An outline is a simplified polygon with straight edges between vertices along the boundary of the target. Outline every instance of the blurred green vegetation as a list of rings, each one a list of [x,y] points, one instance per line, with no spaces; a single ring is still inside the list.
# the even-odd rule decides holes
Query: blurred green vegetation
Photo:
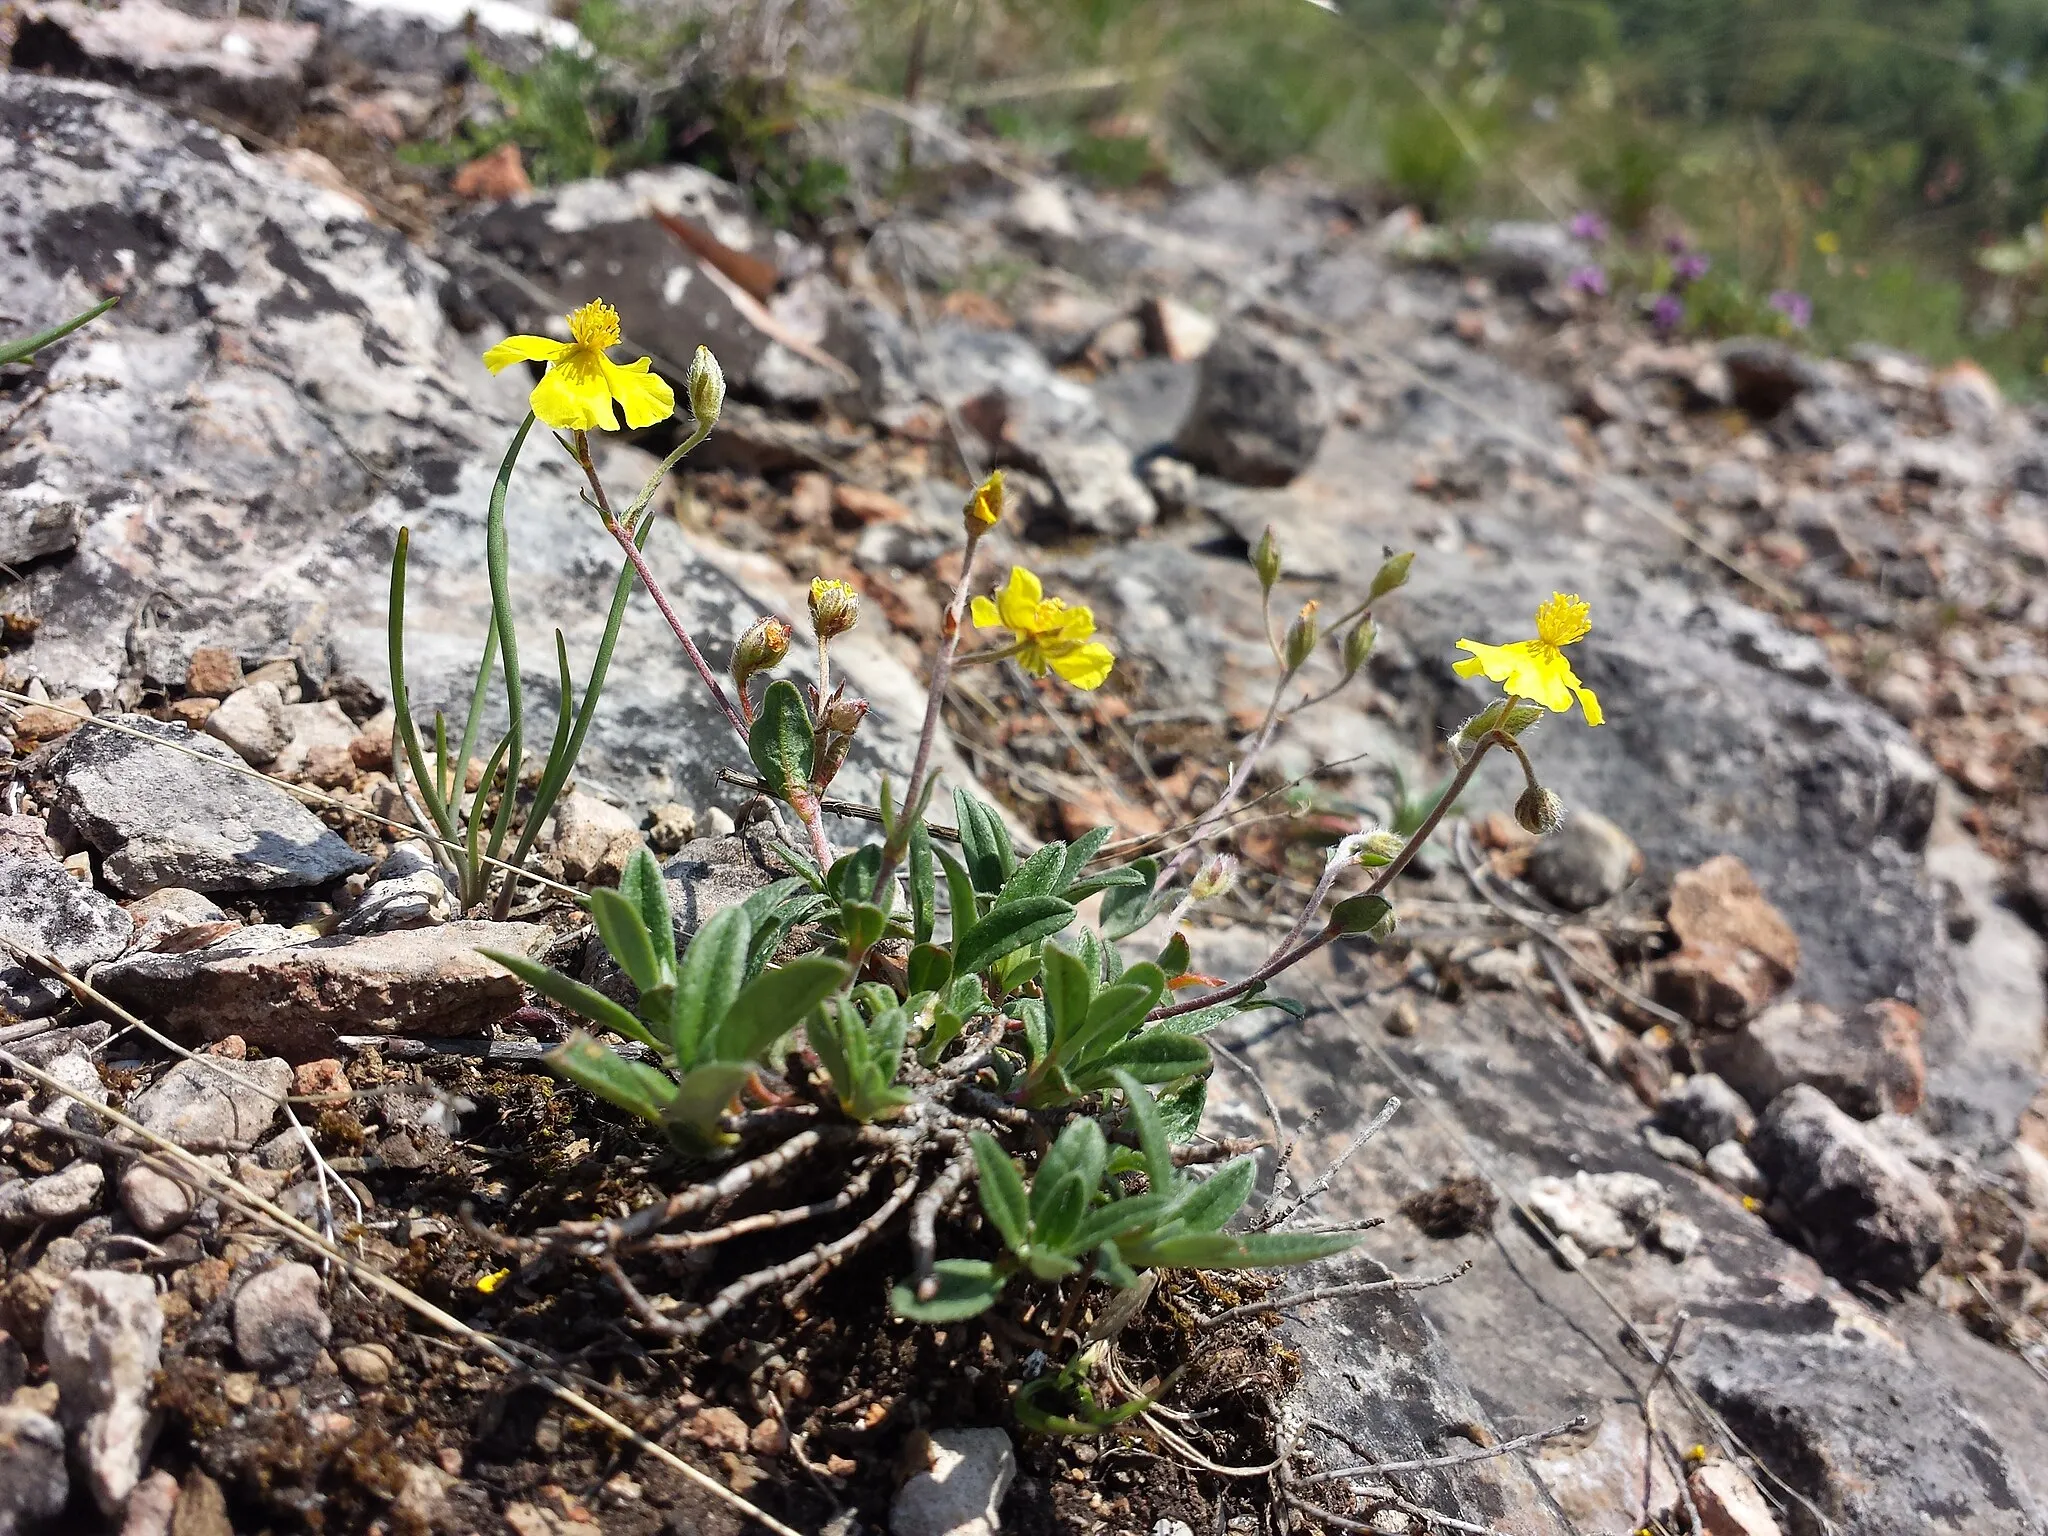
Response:
[[[1684,327],[1716,331],[1769,321],[1772,292],[1809,295],[1817,345],[1879,340],[1943,360],[1970,354],[2014,385],[2040,383],[2048,310],[2039,229],[2048,200],[2048,5],[2039,0],[1564,0],[1339,0],[1341,15],[1295,0],[857,0],[867,39],[864,85],[898,94],[915,50],[922,95],[978,112],[984,127],[1049,149],[1074,173],[1125,186],[1146,173],[1188,177],[1299,161],[1377,207],[1411,202],[1433,219],[1602,213],[1616,231],[1609,251],[1619,275],[1647,270],[1653,251],[1679,239],[1713,257],[1713,278],[1686,289]]]

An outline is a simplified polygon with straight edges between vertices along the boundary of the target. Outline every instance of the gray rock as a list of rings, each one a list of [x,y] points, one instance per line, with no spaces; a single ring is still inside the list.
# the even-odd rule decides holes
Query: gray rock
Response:
[[[1657,1107],[1657,1120],[1660,1126],[1704,1153],[1722,1142],[1746,1140],[1756,1120],[1744,1098],[1721,1077],[1711,1072],[1701,1072],[1685,1078],[1667,1090]]]
[[[135,925],[135,934],[128,947],[132,951],[155,949],[174,936],[194,928],[232,921],[226,911],[203,894],[183,887],[170,886],[161,888],[128,904],[125,910]]]
[[[83,1049],[70,1049],[52,1059],[41,1069],[91,1104],[104,1105],[108,1102],[108,1091],[89,1055]],[[38,1111],[80,1131],[95,1135],[104,1133],[108,1123],[83,1102],[52,1091],[39,1095]]]
[[[51,1376],[60,1390],[59,1414],[74,1436],[74,1449],[96,1503],[105,1515],[116,1515],[142,1474],[158,1423],[147,1405],[160,1358],[164,1320],[153,1282],[145,1276],[105,1270],[76,1270],[64,1277],[45,1313],[43,1345]]]
[[[1717,352],[1729,375],[1736,405],[1760,419],[1774,417],[1802,393],[1826,386],[1827,376],[1814,360],[1786,342],[1768,338],[1740,337],[1723,342]]]
[[[1642,870],[1643,856],[1632,839],[1618,825],[1595,812],[1573,811],[1558,831],[1540,840],[1530,854],[1527,878],[1548,900],[1569,911],[1585,911],[1616,897]]]
[[[1304,349],[1290,339],[1240,320],[1227,323],[1201,360],[1196,397],[1175,438],[1175,453],[1198,468],[1238,483],[1259,486],[1285,485],[1313,462],[1332,415]]]
[[[284,1061],[273,1059],[237,1061],[220,1056],[182,1061],[134,1097],[127,1108],[131,1118],[157,1134],[186,1146],[224,1143],[240,1147],[253,1145],[265,1135],[292,1083],[292,1068]]]
[[[548,47],[575,50],[583,40],[572,24],[511,0],[296,0],[292,14],[319,25],[323,42],[332,50],[384,75],[425,77],[424,86],[437,89],[443,80],[460,77],[472,47],[501,68],[529,70]]]
[[[522,990],[515,980],[477,952],[486,947],[537,956],[551,940],[546,930],[534,924],[461,921],[444,925],[233,949],[227,943],[183,955],[133,955],[98,972],[98,982],[108,995],[188,1036],[215,1041],[231,1034],[296,1061],[335,1055],[339,1034],[474,1035],[521,1005]]]
[[[119,955],[129,942],[135,925],[127,912],[79,880],[54,858],[37,849],[28,853],[0,852],[0,937],[33,952],[51,957],[79,976],[91,966]],[[0,1007],[23,1020],[51,1013],[70,994],[44,971],[22,964],[9,952],[0,956]]]
[[[1844,1531],[1861,1536],[2039,1536],[2045,1515],[2015,1461],[1953,1393],[1877,1326],[1839,1317],[1824,1299],[1817,1297],[1800,1307],[1782,1309],[1767,1327],[1754,1325],[1743,1302],[1709,1310],[1681,1373],[1766,1465]],[[1792,1531],[1819,1529],[1792,1505]]]
[[[271,763],[292,740],[281,691],[274,682],[256,682],[235,691],[204,721],[203,732],[229,747],[248,764],[259,767]]]
[[[1016,1455],[1007,1431],[999,1429],[943,1429],[928,1435],[927,1465],[907,1480],[894,1499],[889,1516],[892,1536],[992,1536],[1000,1527],[1000,1506],[1016,1474]]]
[[[215,19],[191,14],[148,0],[127,0],[102,11],[68,0],[53,0],[29,10],[13,47],[14,67],[115,83],[182,107],[209,108],[278,138],[288,135],[296,122],[304,94],[306,68],[319,41],[319,28],[304,23],[248,18]]]
[[[586,792],[573,791],[563,796],[556,808],[553,849],[561,860],[568,880],[587,881],[612,858],[615,865],[622,867],[626,853],[612,855],[613,845],[622,843],[627,850],[642,841],[637,817]]]
[[[52,757],[48,770],[56,785],[56,813],[101,855],[104,878],[119,891],[138,896],[171,884],[205,892],[292,889],[318,885],[367,867],[369,863],[280,788],[208,767],[203,760],[238,761],[226,748],[175,725],[124,715],[116,721],[141,733],[144,739],[114,731],[83,728],[67,737]],[[187,750],[163,751],[158,740]]]
[[[1548,1176],[1532,1181],[1525,1192],[1525,1202],[1555,1234],[1572,1240],[1588,1255],[1623,1253],[1635,1247],[1640,1234],[1668,1199],[1663,1186],[1647,1176],[1625,1172],[1597,1174],[1581,1171],[1569,1180]]]
[[[185,1224],[198,1206],[201,1196],[194,1186],[141,1163],[134,1163],[123,1170],[118,1181],[117,1189],[122,1208],[139,1231],[150,1238],[162,1237]]]
[[[305,768],[309,754],[317,747],[348,749],[359,729],[338,700],[328,697],[317,701],[284,704],[283,714],[288,740],[267,769],[275,777],[296,778]]]
[[[1906,1005],[1881,999],[1843,1016],[1821,1004],[1789,1002],[1772,1006],[1731,1034],[1707,1039],[1702,1045],[1709,1064],[1752,1105],[1762,1108],[1797,1082],[1811,1085],[1844,1110],[1862,1121],[1887,1113],[1912,1113],[1922,1102],[1925,1080],[1918,1013]]]
[[[54,1225],[72,1223],[95,1211],[106,1176],[97,1162],[77,1161],[54,1173],[36,1178],[16,1179],[0,1184],[0,1230],[13,1231],[46,1224]]]
[[[1840,1274],[1894,1290],[1911,1289],[1955,1236],[1954,1221],[1932,1182],[1897,1153],[1877,1143],[1857,1123],[1814,1088],[1801,1084],[1788,1089],[1763,1112],[1748,1151],[1784,1206],[1805,1247],[1828,1268]]]
[[[398,844],[377,869],[358,904],[349,910],[339,926],[342,933],[359,935],[443,923],[455,915],[455,898],[422,841],[409,841]]]
[[[1651,1218],[1644,1236],[1650,1246],[1675,1261],[1683,1262],[1696,1250],[1703,1239],[1703,1233],[1698,1224],[1677,1211],[1661,1211]]]
[[[26,1407],[0,1406],[0,1536],[14,1536],[60,1514],[68,1501],[70,1486],[62,1427],[46,1415]]]
[[[601,292],[619,310],[629,341],[655,355],[660,371],[680,379],[699,344],[713,348],[731,388],[792,402],[815,402],[851,390],[857,383],[853,370],[814,349],[815,337],[800,351],[785,343],[788,333],[757,300],[696,256],[655,215],[688,220],[727,247],[774,267],[772,246],[740,189],[692,165],[669,165],[617,178],[564,183],[480,210],[455,222],[454,234],[517,269],[551,293]],[[537,308],[527,292],[482,267],[471,275],[477,297],[510,331],[533,332],[560,325],[561,317]],[[603,250],[603,262],[593,271],[590,252]]]
[[[1738,1195],[1761,1199],[1769,1193],[1768,1183],[1743,1144],[1730,1139],[1709,1147],[1704,1155],[1706,1167],[1716,1180]]]
[[[384,676],[389,563],[399,527],[412,528],[408,653],[415,713],[463,718],[484,633],[483,519],[490,487],[531,385],[515,370],[493,379],[478,361],[487,338],[458,335],[442,302],[448,273],[347,199],[289,174],[282,164],[108,87],[0,73],[0,262],[14,311],[71,314],[116,277],[128,286],[122,306],[42,360],[55,391],[0,448],[0,528],[21,498],[65,501],[86,533],[74,557],[0,579],[0,604],[44,617],[33,639],[9,652],[9,670],[40,677],[52,692],[140,700],[144,687],[182,684],[196,649],[215,645],[243,658],[290,656],[307,679]],[[633,805],[732,798],[713,775],[742,757],[651,604],[632,605],[577,773]],[[533,626],[525,636],[530,743],[551,734],[555,672],[546,626],[560,625],[580,675],[602,629],[621,559],[613,541],[580,506],[573,469],[530,441],[508,495],[514,601]],[[670,592],[688,594],[696,640],[716,658],[758,614],[784,606],[749,596],[664,519],[653,531],[646,558]],[[847,794],[872,800],[881,761],[908,762],[898,730],[878,707],[841,782]],[[419,0],[460,61],[470,7]],[[884,695],[856,672],[852,686],[870,698]],[[260,333],[260,358],[241,344]]]
[[[286,1261],[251,1277],[235,1295],[232,1311],[232,1330],[236,1351],[246,1366],[265,1373],[306,1369],[331,1337],[332,1325],[322,1301],[322,1284],[318,1271],[304,1263]]]
[[[1132,447],[1116,437],[1091,389],[1056,373],[1039,352],[1013,333],[982,331],[950,323],[933,328],[929,349],[915,355],[914,397],[944,404],[985,440],[998,462],[1025,470],[1043,479],[1054,491],[1054,516],[1076,531],[1115,536],[1128,534],[1155,521],[1157,505],[1132,467]]]
[[[1488,227],[1481,248],[1475,253],[1474,264],[1510,293],[1526,294],[1546,285],[1562,282],[1569,273],[1588,259],[1588,248],[1559,223],[1534,221],[1500,221]]]

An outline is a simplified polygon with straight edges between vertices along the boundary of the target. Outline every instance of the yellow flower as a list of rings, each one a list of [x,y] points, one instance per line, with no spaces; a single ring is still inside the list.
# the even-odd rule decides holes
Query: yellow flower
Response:
[[[1569,712],[1575,695],[1590,725],[1599,726],[1604,718],[1595,694],[1581,684],[1561,649],[1583,638],[1591,629],[1589,605],[1578,596],[1558,593],[1539,607],[1536,617],[1537,638],[1496,647],[1461,638],[1457,645],[1473,655],[1453,667],[1460,676],[1471,677],[1481,673],[1502,684],[1508,694],[1532,701],[1558,713]]]
[[[628,427],[641,428],[666,419],[674,413],[675,395],[669,383],[650,372],[650,360],[644,357],[623,367],[610,361],[605,350],[621,340],[618,312],[603,300],[594,300],[567,316],[572,340],[564,342],[533,335],[512,336],[485,352],[483,362],[494,374],[518,361],[540,361],[550,365],[531,393],[531,410],[540,421],[560,430],[618,429],[613,401],[623,406]]]
[[[1832,256],[1839,252],[1841,243],[1838,235],[1832,231],[1823,231],[1815,236],[1814,243],[1816,249],[1821,255]]]
[[[512,1274],[512,1270],[508,1268],[480,1275],[474,1283],[476,1290],[488,1295],[497,1291]]]
[[[1005,496],[1005,484],[1002,470],[998,469],[992,472],[974,491],[963,509],[963,517],[971,533],[993,527],[1000,519],[1004,510]]]
[[[977,628],[1007,628],[1014,635],[1019,664],[1032,675],[1043,676],[1049,669],[1081,690],[1095,690],[1106,680],[1114,664],[1114,656],[1104,643],[1090,639],[1096,633],[1092,611],[1084,606],[1070,606],[1059,598],[1044,598],[1040,579],[1026,568],[1012,567],[1007,583],[993,599],[977,596],[972,603],[972,619]]]

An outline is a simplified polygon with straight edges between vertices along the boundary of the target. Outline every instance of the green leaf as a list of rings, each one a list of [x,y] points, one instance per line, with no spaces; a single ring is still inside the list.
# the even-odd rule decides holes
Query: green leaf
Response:
[[[1122,981],[1099,992],[1090,1006],[1086,1030],[1068,1042],[1068,1048],[1077,1059],[1096,1056],[1133,1032],[1164,994],[1166,978],[1158,966],[1146,961],[1127,968]]]
[[[1023,1179],[1014,1162],[995,1139],[982,1131],[972,1135],[972,1147],[977,1167],[979,1197],[982,1208],[1010,1250],[1021,1257],[1028,1251],[1030,1230],[1028,1199]]]
[[[855,1095],[860,1062],[856,1059],[862,1027],[850,1003],[842,1002],[835,1007],[822,1007],[807,1026],[807,1041],[827,1072],[836,1096],[843,1106]]]
[[[663,1116],[663,1126],[675,1143],[686,1150],[706,1153],[726,1149],[738,1139],[720,1127],[719,1121],[752,1071],[746,1063],[713,1062],[683,1074],[675,1097]]]
[[[906,971],[908,992],[913,995],[925,992],[936,992],[946,987],[953,977],[952,955],[944,948],[933,944],[920,942],[909,954]]]
[[[1328,921],[1330,926],[1345,934],[1369,933],[1380,925],[1391,912],[1390,903],[1381,896],[1362,893],[1339,902],[1332,910]]]
[[[594,925],[607,950],[639,991],[645,993],[670,982],[662,975],[651,936],[644,925],[637,907],[615,890],[597,887],[588,897]]]
[[[1116,1071],[1112,1077],[1125,1095],[1134,1131],[1144,1158],[1145,1171],[1151,1190],[1164,1194],[1172,1189],[1176,1181],[1169,1140],[1152,1094],[1127,1073]]]
[[[1006,1273],[987,1261],[960,1259],[939,1260],[932,1268],[938,1291],[928,1300],[919,1300],[913,1287],[902,1282],[891,1288],[891,1305],[897,1316],[929,1323],[943,1323],[965,1319],[981,1313],[997,1300],[1007,1279]]]
[[[879,844],[869,843],[848,853],[835,862],[827,875],[826,884],[829,892],[843,902],[856,900],[867,901],[872,899],[882,864],[883,851]]]
[[[1227,1001],[1187,1013],[1159,1020],[1152,1028],[1190,1036],[1203,1034],[1226,1020],[1236,1016],[1240,1009],[1235,1001]]]
[[[998,892],[1016,865],[1007,830],[993,808],[978,800],[963,789],[955,789],[956,817],[965,864],[978,891],[990,894]]]
[[[982,971],[1000,958],[1065,928],[1075,917],[1075,908],[1057,897],[1035,895],[990,910],[955,947],[955,973],[962,974]]]
[[[516,953],[483,948],[478,952],[511,972],[528,987],[595,1024],[660,1051],[667,1051],[666,1044],[655,1039],[642,1022],[624,1007],[589,986]]]
[[[672,913],[668,897],[665,879],[655,858],[645,847],[640,847],[628,858],[619,883],[618,894],[633,906],[650,938],[657,968],[663,982],[674,985],[677,961]]]
[[[37,352],[70,334],[98,317],[116,304],[120,298],[116,295],[105,299],[83,312],[55,326],[27,337],[0,344],[0,364],[32,361]]]
[[[1145,1245],[1136,1253],[1126,1244],[1126,1256],[1147,1267],[1230,1269],[1280,1267],[1315,1261],[1347,1250],[1362,1240],[1359,1233],[1270,1233],[1239,1235],[1222,1233],[1170,1236]]]
[[[1157,964],[1169,978],[1181,976],[1187,972],[1191,963],[1191,948],[1184,932],[1176,931],[1157,957]]]
[[[951,923],[951,943],[956,956],[955,974],[961,974],[957,956],[960,945],[977,923],[979,910],[972,878],[965,866],[943,849],[934,847],[934,851],[943,869],[947,883]]]
[[[1157,860],[1141,857],[1128,867],[1143,876],[1140,881],[1108,889],[1101,904],[1099,927],[1105,938],[1114,941],[1127,936],[1148,922],[1171,898],[1168,893],[1152,894],[1150,889],[1158,874]]]
[[[1107,1161],[1107,1144],[1099,1125],[1089,1118],[1070,1121],[1040,1162],[1033,1179],[1030,1203],[1030,1220],[1034,1243],[1065,1251],[1067,1238],[1099,1188]],[[1078,1194],[1071,1192],[1069,1186],[1078,1186]]]
[[[760,776],[785,800],[790,789],[807,783],[814,767],[814,728],[796,683],[780,678],[768,685],[748,738],[749,754]]]
[[[1192,1188],[1175,1210],[1174,1219],[1178,1226],[1195,1233],[1220,1231],[1242,1207],[1251,1192],[1256,1172],[1255,1159],[1241,1156],[1226,1164],[1208,1179]]]
[[[1062,1046],[1085,1028],[1094,994],[1094,978],[1087,962],[1059,945],[1048,944],[1043,952],[1043,995],[1050,1024],[1050,1037],[1055,1046]]]
[[[1167,1214],[1177,1198],[1175,1193],[1149,1192],[1142,1195],[1114,1200],[1088,1213],[1076,1227],[1065,1246],[1072,1252],[1082,1253],[1154,1223]]]
[[[719,1025],[745,981],[752,928],[752,918],[743,905],[721,909],[702,922],[687,949],[680,970],[673,1008],[675,1039],[674,1050],[679,1062],[687,1068],[706,1058],[704,1044],[707,1036]]]
[[[1031,1250],[1025,1259],[1042,1278],[1053,1277],[1042,1272],[1042,1260],[1054,1257],[1072,1258],[1070,1241],[1089,1205],[1094,1191],[1078,1173],[1049,1179],[1042,1167],[1031,1185]]]
[[[1152,877],[1133,867],[1125,866],[1085,875],[1069,884],[1062,893],[1069,899],[1077,902],[1094,893],[1113,889],[1128,890],[1149,890],[1152,883]]]
[[[1077,1077],[1077,1086],[1089,1091],[1101,1085],[1108,1073],[1121,1069],[1143,1084],[1163,1083],[1206,1070],[1209,1065],[1208,1049],[1200,1040],[1168,1031],[1149,1030],[1124,1041],[1100,1057],[1086,1080]]]
[[[1205,1110],[1208,1081],[1207,1076],[1195,1076],[1170,1087],[1155,1100],[1160,1119],[1170,1140],[1177,1143],[1191,1140],[1197,1133]]]
[[[841,904],[839,911],[841,936],[850,953],[863,953],[874,946],[887,931],[888,915],[882,908],[863,901],[846,901]]]
[[[1108,839],[1111,829],[1105,826],[1091,829],[1066,847],[1060,877],[1053,889],[1055,894],[1063,894],[1079,880],[1085,867],[1096,855]],[[1080,899],[1069,896],[1070,901]]]
[[[1005,881],[997,899],[998,906],[1032,896],[1056,894],[1063,863],[1066,844],[1053,841],[1042,846],[1015,868]]]
[[[929,828],[921,819],[912,824],[908,846],[908,881],[912,912],[913,942],[919,946],[932,941],[936,923],[936,890],[935,865]]]
[[[704,1059],[725,1062],[751,1062],[757,1060],[774,1042],[805,1019],[817,1005],[838,989],[851,975],[846,964],[823,956],[806,956],[765,972],[738,992],[723,1020],[707,1036]]]
[[[1024,1028],[1027,1058],[1034,1066],[1043,1061],[1051,1048],[1049,1021],[1046,1008],[1041,1000],[1025,998],[1013,1003],[1011,1011]]]
[[[677,1094],[677,1087],[666,1075],[645,1064],[627,1061],[582,1031],[573,1032],[569,1040],[549,1051],[543,1059],[550,1069],[611,1104],[650,1122],[661,1123],[665,1111]]]

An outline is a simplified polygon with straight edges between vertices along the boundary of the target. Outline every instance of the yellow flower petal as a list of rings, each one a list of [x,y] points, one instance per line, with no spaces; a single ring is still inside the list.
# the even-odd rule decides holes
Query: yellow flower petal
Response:
[[[1604,714],[1593,691],[1580,685],[1574,678],[1571,686],[1583,710],[1588,725],[1596,727],[1604,723]]]
[[[598,354],[609,392],[623,408],[627,424],[631,428],[642,428],[666,419],[675,413],[675,393],[667,381],[651,373],[651,361],[644,357],[629,365],[615,364]]]
[[[493,375],[515,362],[526,361],[553,362],[569,349],[572,344],[534,335],[517,335],[508,338],[486,351],[481,361]]]
[[[985,596],[977,596],[972,600],[971,615],[973,624],[978,628],[991,628],[1002,627],[1001,615],[995,602]]]
[[[1051,669],[1062,678],[1079,689],[1090,691],[1100,687],[1110,674],[1114,664],[1114,654],[1101,642],[1090,642],[1059,653],[1050,658]]]
[[[1021,634],[1036,632],[1038,611],[1043,598],[1042,582],[1034,573],[1022,567],[1012,567],[1006,585],[997,593],[996,604],[1003,623]]]
[[[571,347],[552,365],[532,393],[530,403],[535,416],[548,425],[561,430],[617,429],[617,421],[602,357],[588,348]]]

